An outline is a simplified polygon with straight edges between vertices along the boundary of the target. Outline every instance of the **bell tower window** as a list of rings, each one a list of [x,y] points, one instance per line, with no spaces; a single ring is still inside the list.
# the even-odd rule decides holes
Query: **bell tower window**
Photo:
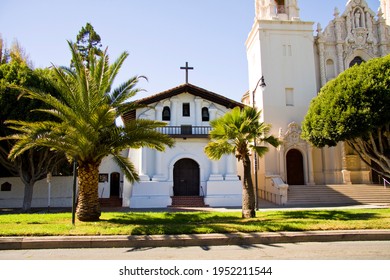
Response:
[[[285,14],[286,12],[285,4],[285,0],[276,0],[275,3],[276,1],[277,9],[277,14]]]
[[[171,119],[171,115],[170,108],[167,106],[166,105],[163,109],[162,114],[162,120],[165,121],[170,121]]]
[[[189,117],[190,115],[190,103],[183,103],[182,113],[184,114],[181,114],[185,117]]]
[[[204,122],[209,121],[210,117],[209,119],[209,109],[207,107],[203,107],[202,110],[202,121]]]

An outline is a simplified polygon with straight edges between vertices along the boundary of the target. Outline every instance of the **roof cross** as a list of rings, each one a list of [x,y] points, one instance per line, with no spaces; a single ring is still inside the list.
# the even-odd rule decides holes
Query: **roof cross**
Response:
[[[188,64],[188,62],[186,62],[186,66],[184,67],[180,67],[181,70],[185,70],[186,72],[186,83],[188,83],[188,72],[189,70],[193,70],[194,69],[193,67],[189,67]]]

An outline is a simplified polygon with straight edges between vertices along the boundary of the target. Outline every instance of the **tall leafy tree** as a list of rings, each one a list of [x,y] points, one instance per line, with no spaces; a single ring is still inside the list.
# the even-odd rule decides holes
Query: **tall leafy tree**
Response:
[[[79,220],[84,221],[94,221],[99,219],[101,213],[98,195],[98,182],[99,166],[103,158],[111,154],[114,160],[121,168],[128,179],[133,182],[139,179],[133,164],[120,153],[126,148],[139,148],[144,146],[162,151],[168,146],[173,146],[173,139],[166,135],[160,133],[155,129],[165,125],[165,123],[138,119],[127,122],[124,127],[116,127],[115,119],[128,110],[134,110],[138,105],[128,100],[140,91],[135,86],[141,77],[137,76],[131,78],[115,89],[112,89],[115,78],[128,55],[125,51],[110,65],[107,50],[99,57],[89,55],[88,67],[85,63],[75,44],[68,41],[74,63],[74,68],[55,68],[59,97],[57,98],[49,93],[25,88],[24,96],[34,100],[39,100],[48,105],[50,109],[40,110],[56,117],[59,121],[42,121],[36,122],[8,121],[12,129],[20,132],[9,137],[17,141],[10,153],[10,157],[14,158],[30,149],[38,147],[48,147],[56,151],[64,152],[69,160],[77,159],[78,165],[78,178],[79,194],[76,212]]]
[[[93,26],[89,23],[87,23],[79,32],[76,43],[78,51],[85,62],[88,63],[89,57],[91,55],[102,55],[103,53],[101,49],[102,45],[101,42],[101,38],[99,34],[95,31]]]
[[[33,113],[32,111],[44,107],[43,103],[37,100],[32,101],[27,99],[19,100],[18,97],[21,91],[13,86],[28,87],[32,87],[40,90],[49,91],[54,94],[55,90],[48,78],[50,70],[37,69],[35,70],[31,69],[24,58],[24,54],[19,52],[20,44],[18,48],[14,47],[11,51],[5,50],[5,52],[10,54],[11,60],[6,60],[0,66],[0,137],[4,137],[13,133],[4,123],[7,119],[11,119],[23,121],[30,121],[47,120],[48,118],[42,114]],[[55,172],[65,160],[64,154],[52,151],[47,148],[33,149],[20,154],[12,161],[8,160],[8,155],[14,143],[13,139],[7,141],[0,141],[0,176],[19,176],[24,185],[24,194],[23,203],[21,207],[23,211],[29,211],[31,207],[34,186],[36,182],[46,177],[49,172]],[[67,172],[66,168],[60,171]]]
[[[315,147],[334,146],[343,140],[355,150],[362,160],[383,176],[390,177],[390,61],[390,55],[382,58],[374,59],[360,65],[350,68],[326,84],[320,91],[318,95],[311,103],[302,125],[302,137],[311,142]]]
[[[276,137],[268,135],[270,130],[270,125],[260,122],[260,113],[255,108],[247,107],[241,110],[238,106],[231,111],[227,113],[222,117],[214,120],[210,122],[212,129],[210,133],[211,140],[205,148],[205,152],[210,159],[219,160],[225,154],[234,154],[239,161],[242,162],[244,171],[242,183],[242,218],[252,218],[256,216],[255,191],[251,173],[251,153],[257,153],[260,158],[270,149],[262,144],[269,144],[275,147],[279,146],[279,141]],[[253,144],[256,140],[256,145]]]

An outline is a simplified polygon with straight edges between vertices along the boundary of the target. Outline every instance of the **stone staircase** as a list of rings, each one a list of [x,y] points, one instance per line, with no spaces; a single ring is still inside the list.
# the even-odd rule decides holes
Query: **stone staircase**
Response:
[[[210,207],[204,203],[204,197],[198,196],[172,196],[172,203],[170,207],[196,207],[200,208],[203,207]]]
[[[390,188],[384,188],[384,186],[376,185],[368,185],[360,184],[358,185],[327,185],[305,186],[295,186],[293,185],[289,186],[287,206],[304,206],[349,205],[375,204],[378,205],[390,205]]]

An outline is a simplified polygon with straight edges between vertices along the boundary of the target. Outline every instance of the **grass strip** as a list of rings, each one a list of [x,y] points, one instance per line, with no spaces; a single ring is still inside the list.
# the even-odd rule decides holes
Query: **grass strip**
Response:
[[[77,221],[74,227],[71,223],[71,213],[10,214],[0,214],[0,236],[66,236],[89,235],[130,235],[183,234],[251,232],[303,231],[320,230],[350,230],[373,229],[390,229],[390,209],[349,209],[347,210],[309,210],[273,211],[257,212],[257,217],[252,219],[241,219],[241,212],[112,212],[102,213],[101,220],[97,222],[83,222]]]

